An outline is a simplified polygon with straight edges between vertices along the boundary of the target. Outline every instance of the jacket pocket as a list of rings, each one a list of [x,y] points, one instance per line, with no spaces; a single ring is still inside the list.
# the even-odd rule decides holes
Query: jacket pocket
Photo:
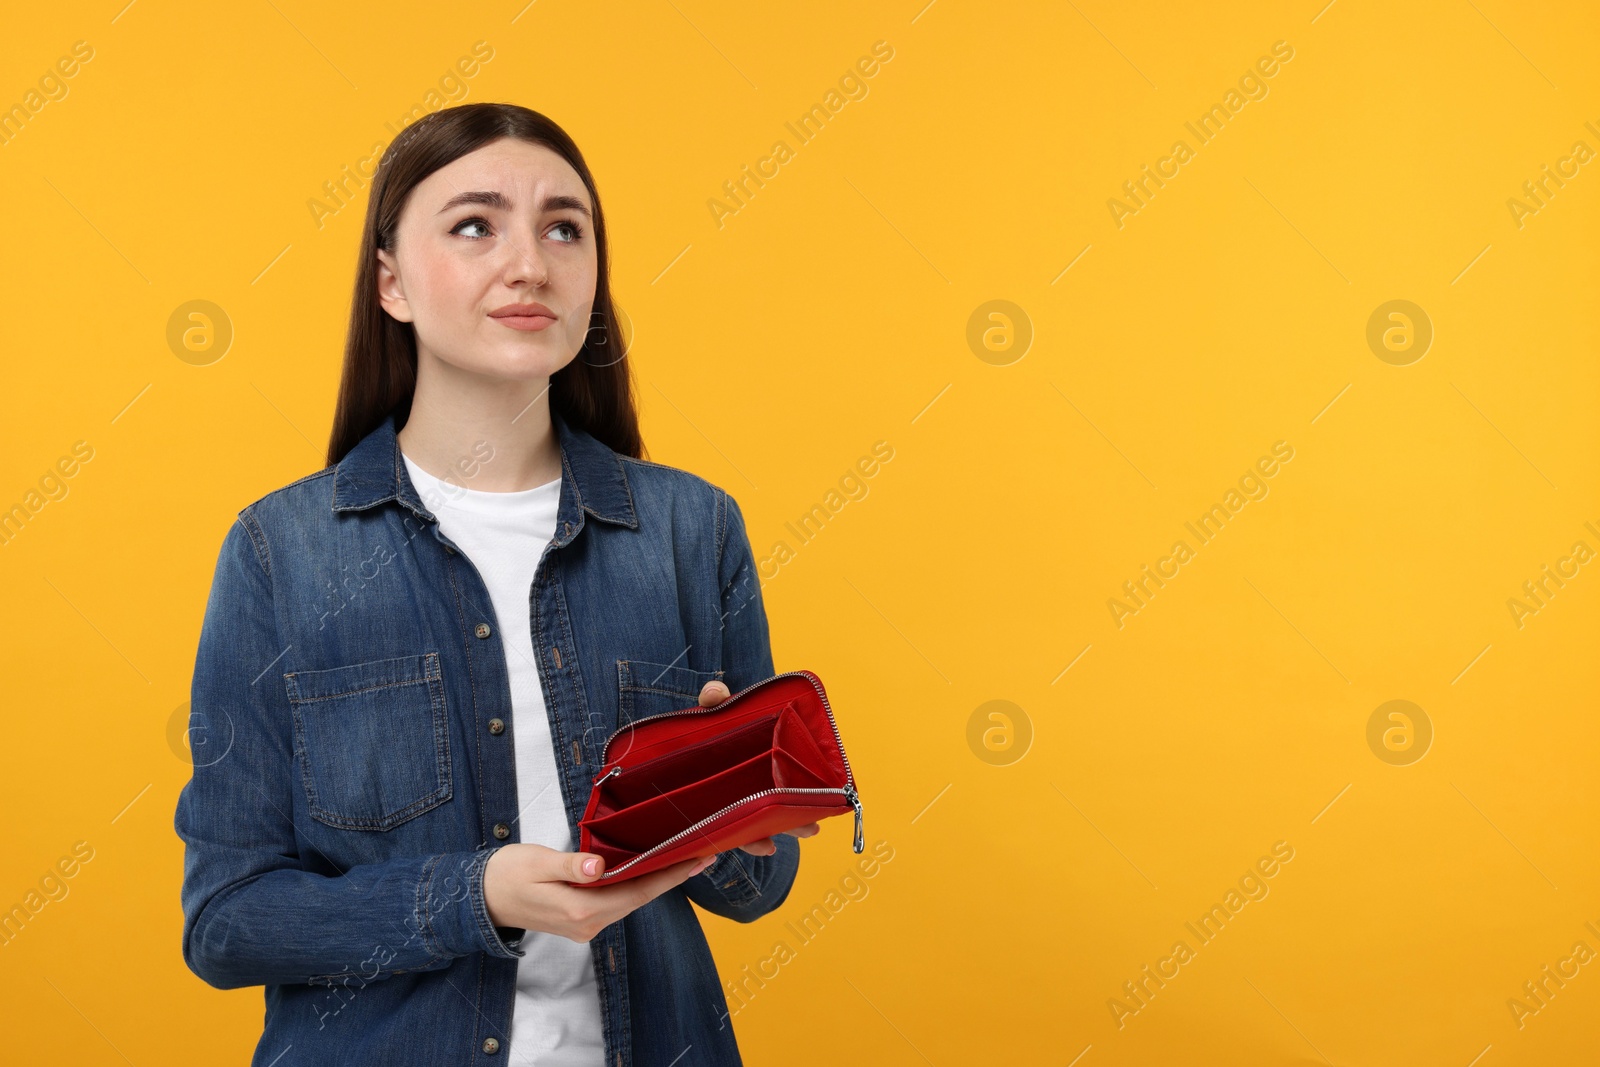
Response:
[[[294,744],[312,818],[336,828],[387,831],[450,799],[453,786],[448,736],[448,719],[438,652],[428,652],[320,670],[284,674],[293,716]]]
[[[707,682],[722,679],[723,671],[708,672],[695,670],[684,666],[656,663],[639,660],[618,660],[619,696],[619,722],[625,724],[653,715],[698,706],[700,691]]]

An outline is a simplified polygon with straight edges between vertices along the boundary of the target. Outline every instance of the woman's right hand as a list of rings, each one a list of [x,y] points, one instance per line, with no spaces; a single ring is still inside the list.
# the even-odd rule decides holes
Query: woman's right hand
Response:
[[[607,926],[713,864],[715,856],[689,860],[604,888],[575,888],[566,882],[592,882],[602,875],[604,860],[592,853],[568,853],[531,843],[517,843],[499,847],[485,866],[484,893],[491,921],[496,925],[553,933],[581,943],[590,941]],[[593,871],[585,872],[584,864],[592,863]]]

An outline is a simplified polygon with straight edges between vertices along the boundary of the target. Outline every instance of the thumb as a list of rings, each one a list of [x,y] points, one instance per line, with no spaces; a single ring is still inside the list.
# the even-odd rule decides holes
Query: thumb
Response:
[[[605,868],[605,863],[602,857],[592,853],[570,853],[566,864],[569,882],[590,882],[599,877]]]

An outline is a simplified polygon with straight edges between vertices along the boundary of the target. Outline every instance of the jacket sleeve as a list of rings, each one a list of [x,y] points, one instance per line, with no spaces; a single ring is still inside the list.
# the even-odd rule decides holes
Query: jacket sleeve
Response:
[[[406,857],[352,867],[334,876],[307,868],[303,851],[314,848],[299,838],[294,827],[296,776],[291,713],[280,675],[285,650],[278,637],[270,567],[259,525],[246,508],[224,538],[202,625],[191,691],[189,747],[193,770],[177,801],[174,826],[185,847],[181,894],[184,960],[197,975],[217,988],[377,979],[405,971],[434,969],[470,952],[520,958],[520,932],[492,925],[483,892],[483,869],[496,848]]]
[[[775,674],[768,627],[757,568],[740,508],[733,498],[718,488],[716,518],[724,680],[732,693]],[[800,843],[792,834],[775,834],[776,853],[760,857],[736,848],[720,854],[712,866],[683,883],[688,897],[710,913],[748,923],[776,909],[788,895],[798,871]]]

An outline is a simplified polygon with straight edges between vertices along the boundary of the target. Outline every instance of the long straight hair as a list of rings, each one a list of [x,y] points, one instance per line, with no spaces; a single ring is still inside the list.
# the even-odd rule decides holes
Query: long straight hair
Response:
[[[417,380],[417,349],[414,325],[394,319],[382,308],[377,295],[377,249],[394,252],[397,224],[409,193],[433,171],[499,138],[512,137],[549,148],[571,164],[587,188],[593,207],[592,227],[597,249],[597,280],[590,325],[582,348],[574,359],[550,378],[550,409],[574,428],[587,432],[620,454],[644,459],[626,347],[610,289],[607,236],[600,198],[591,174],[575,143],[554,121],[536,111],[513,104],[485,102],[466,104],[433,112],[407,126],[383,153],[371,188],[360,247],[340,386],[327,454],[328,465],[334,465],[393,412],[399,429],[408,418]]]

